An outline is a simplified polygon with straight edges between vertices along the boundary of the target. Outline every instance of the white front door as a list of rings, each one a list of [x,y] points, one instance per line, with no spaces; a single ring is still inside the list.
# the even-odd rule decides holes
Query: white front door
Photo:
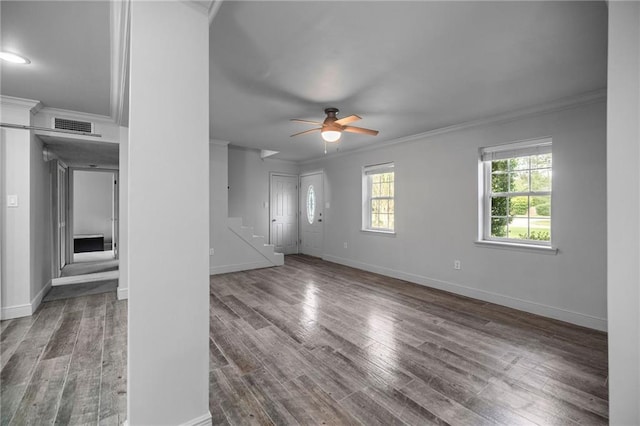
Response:
[[[302,175],[300,181],[300,194],[299,198],[300,202],[300,252],[312,256],[321,257],[323,250],[323,228],[324,222],[323,209],[324,205],[323,190],[323,172],[312,174]]]
[[[274,245],[275,251],[285,254],[291,254],[298,253],[298,239],[297,194],[298,176],[292,175],[282,175],[272,174],[270,181],[270,214],[271,218],[270,235],[270,243]]]

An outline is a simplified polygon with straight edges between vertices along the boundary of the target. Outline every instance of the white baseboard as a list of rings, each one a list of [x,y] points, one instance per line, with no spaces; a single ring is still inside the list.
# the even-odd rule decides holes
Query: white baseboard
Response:
[[[212,417],[209,411],[207,413],[203,415],[196,418],[192,419],[187,422],[181,424],[180,426],[211,426],[212,424]]]
[[[417,284],[446,291],[457,294],[535,314],[602,331],[607,331],[607,318],[601,318],[521,299],[469,287],[463,285],[414,274],[344,258],[328,255],[323,255],[323,259],[328,261],[411,282]]]
[[[42,301],[44,297],[52,287],[52,280],[49,280],[45,285],[32,300],[31,302],[32,310],[32,314],[36,310]]]
[[[28,316],[32,315],[32,306],[29,302],[28,304],[17,305],[5,307],[2,307],[0,320],[5,320],[22,317]]]
[[[119,273],[118,270],[103,272],[96,273],[73,276],[63,277],[56,278],[52,280],[52,285],[56,286],[74,284],[89,282],[101,281],[119,278]]]
[[[45,285],[28,304],[16,305],[2,308],[0,314],[0,319],[5,320],[22,317],[29,316],[33,314],[39,306],[41,304],[42,300],[52,286],[52,282],[50,279]]]
[[[237,264],[214,266],[210,266],[210,275],[214,275],[226,273],[237,272],[254,269],[265,268],[274,266],[274,264],[266,260],[261,261],[253,262]]]
[[[119,300],[123,300],[128,299],[128,287],[126,288],[122,288],[118,287],[117,290],[117,299]]]
[[[180,426],[212,426],[212,417],[209,411],[208,413],[181,424]],[[128,419],[122,423],[122,426],[128,426],[129,424]]]

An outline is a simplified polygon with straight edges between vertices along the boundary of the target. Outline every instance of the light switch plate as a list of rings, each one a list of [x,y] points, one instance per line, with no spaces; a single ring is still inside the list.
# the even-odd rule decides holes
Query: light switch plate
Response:
[[[7,198],[7,206],[10,207],[18,207],[18,196],[16,195],[8,195]]]

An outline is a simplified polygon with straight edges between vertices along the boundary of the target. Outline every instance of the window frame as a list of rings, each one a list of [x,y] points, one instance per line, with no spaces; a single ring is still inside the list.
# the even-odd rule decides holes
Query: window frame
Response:
[[[370,165],[362,167],[362,227],[360,231],[395,235],[396,224],[395,203],[396,198],[395,187],[395,166],[394,162],[387,162],[385,163]],[[373,227],[371,222],[372,208],[372,199],[381,199],[393,201],[394,208],[392,213],[394,224],[394,228],[381,228]],[[393,172],[393,196],[381,196],[373,197],[371,193],[372,191],[371,187],[372,175]]]
[[[553,178],[548,191],[531,191],[531,181],[529,181],[529,191],[523,192],[517,192],[493,193],[491,184],[492,168],[492,162],[496,160],[517,158],[548,153],[552,154],[551,171],[553,177],[553,147],[551,138],[537,139],[515,142],[502,145],[480,148],[478,157],[479,171],[479,219],[478,239],[475,243],[507,247],[514,247],[557,252],[553,245],[554,226],[553,213]],[[550,225],[550,240],[546,241],[503,237],[496,237],[491,235],[491,211],[492,199],[494,195],[509,197],[525,196],[529,197],[542,196],[549,196],[551,207],[549,215]],[[529,165],[528,172],[532,170]]]

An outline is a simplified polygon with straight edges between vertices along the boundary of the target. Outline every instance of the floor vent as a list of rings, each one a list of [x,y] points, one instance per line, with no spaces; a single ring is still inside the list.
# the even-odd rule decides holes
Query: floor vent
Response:
[[[79,121],[60,118],[55,117],[54,119],[53,127],[56,129],[77,131],[80,132],[93,133],[93,123],[89,122]]]

